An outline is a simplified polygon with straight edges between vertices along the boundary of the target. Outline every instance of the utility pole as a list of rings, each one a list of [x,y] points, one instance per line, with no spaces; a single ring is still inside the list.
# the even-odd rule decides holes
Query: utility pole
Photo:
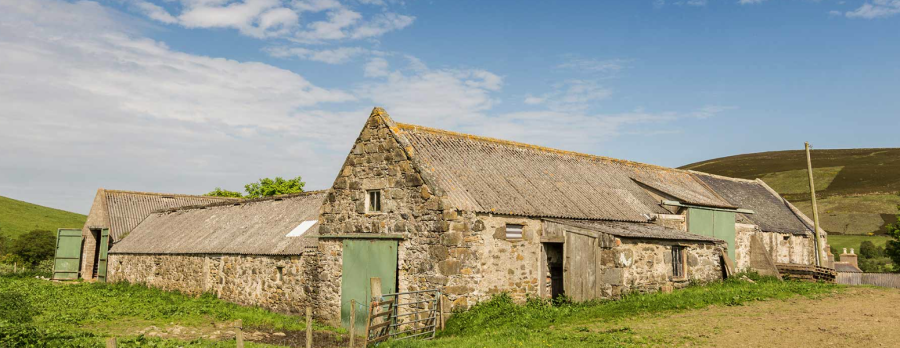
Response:
[[[805,142],[805,148],[808,167],[808,172],[810,191],[814,222],[814,232],[815,244],[816,266],[822,266],[820,245],[819,224],[819,218],[817,208],[815,189],[810,152],[810,146],[808,142]]]

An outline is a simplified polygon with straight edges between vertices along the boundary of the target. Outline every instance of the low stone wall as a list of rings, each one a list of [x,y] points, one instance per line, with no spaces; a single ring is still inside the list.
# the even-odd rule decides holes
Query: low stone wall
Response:
[[[155,255],[109,254],[108,279],[112,282],[124,281],[131,283],[142,284],[168,291],[177,291],[191,295],[211,293],[224,300],[242,305],[263,307],[270,310],[287,313],[302,313],[315,297],[314,277],[317,273],[315,255],[295,256],[212,255]]]
[[[617,298],[625,294],[635,292],[645,292],[666,291],[687,286],[691,280],[698,282],[708,282],[722,279],[722,274],[719,253],[715,244],[666,241],[647,241],[628,239],[619,239],[619,246],[601,251],[601,255],[603,287],[602,291],[606,298]],[[687,265],[686,270],[686,277],[678,279],[673,277],[672,246],[680,246],[684,248]]]

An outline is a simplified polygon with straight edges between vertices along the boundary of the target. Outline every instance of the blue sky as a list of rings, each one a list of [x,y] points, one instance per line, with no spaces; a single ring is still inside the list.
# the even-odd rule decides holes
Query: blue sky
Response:
[[[805,140],[820,148],[897,147],[900,118],[900,0],[827,1],[780,0],[590,1],[202,0],[118,0],[112,1],[0,0],[0,181],[0,195],[86,214],[96,188],[201,194],[217,186],[234,190],[261,177],[302,175],[311,189],[328,188],[372,106],[382,106],[399,121],[674,167],[710,158],[753,152],[801,148]]]

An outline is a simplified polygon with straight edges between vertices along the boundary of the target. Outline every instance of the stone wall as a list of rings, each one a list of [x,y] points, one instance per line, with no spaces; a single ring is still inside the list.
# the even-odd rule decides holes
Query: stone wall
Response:
[[[242,305],[257,306],[284,313],[302,313],[315,297],[315,277],[318,272],[314,253],[301,256],[200,255],[154,255],[110,254],[108,274],[109,281],[142,284],[168,291],[177,291],[191,295],[199,295],[203,293],[211,293],[224,300]]]
[[[718,248],[723,246],[709,243],[702,243],[675,241],[653,241],[629,239],[622,238],[619,246],[602,251],[602,261],[604,269],[609,273],[617,274],[616,268],[624,268],[621,286],[617,287],[611,284],[609,288],[611,297],[616,297],[632,292],[642,292],[667,291],[673,288],[680,288],[688,285],[691,280],[702,283],[722,279],[722,272]],[[685,278],[673,278],[672,251],[673,246],[683,246],[687,263]]]
[[[736,233],[736,254],[735,266],[737,271],[744,271],[749,270],[750,264],[750,238],[755,235],[759,236],[773,261],[776,263],[789,263],[810,265],[815,264],[814,249],[814,239],[808,236],[786,233],[768,232],[760,231],[758,226],[746,224],[737,224]]]
[[[85,279],[93,279],[94,256],[97,251],[98,241],[90,230],[93,228],[108,228],[109,224],[109,218],[107,209],[105,192],[100,188],[96,195],[85,223],[82,229],[82,235],[83,239],[81,261],[81,277]]]
[[[426,184],[423,175],[411,161],[405,149],[393,135],[389,127],[390,120],[380,110],[376,109],[363,128],[323,204],[319,234],[336,236],[354,234],[391,234],[401,236],[398,253],[398,291],[407,291],[447,286],[446,279],[437,276],[437,265],[448,257],[450,249],[442,246],[442,233],[451,230],[449,221],[457,217],[456,211],[444,211],[447,205],[445,195]],[[323,239],[320,244],[322,275],[318,305],[321,319],[333,324],[340,321],[340,310],[342,243],[339,239]],[[382,207],[380,212],[367,212],[366,198],[369,190],[380,190]],[[453,266],[445,262],[444,267]]]

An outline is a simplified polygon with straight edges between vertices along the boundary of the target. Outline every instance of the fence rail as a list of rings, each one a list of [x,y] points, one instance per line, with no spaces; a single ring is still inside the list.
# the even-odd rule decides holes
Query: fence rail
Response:
[[[870,285],[895,288],[900,289],[900,274],[894,273],[863,273],[841,272],[837,273],[836,281],[838,284],[853,285]]]

